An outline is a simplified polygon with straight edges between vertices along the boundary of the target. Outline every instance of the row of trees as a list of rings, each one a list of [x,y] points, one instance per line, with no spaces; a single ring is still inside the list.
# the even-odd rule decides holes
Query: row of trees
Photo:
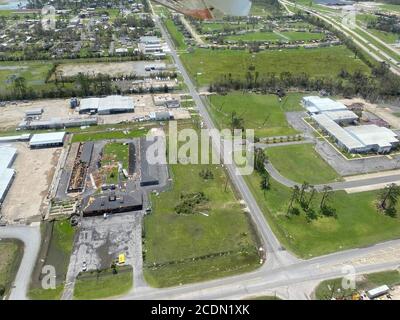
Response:
[[[302,209],[306,214],[307,221],[311,221],[317,219],[320,214],[327,217],[337,217],[336,210],[332,207],[330,203],[331,197],[333,193],[331,187],[327,185],[323,187],[322,194],[318,206],[318,211],[316,211],[312,205],[312,203],[315,198],[317,191],[315,187],[307,182],[304,182],[301,186],[295,185],[292,189],[292,193],[286,213],[287,217],[295,215],[300,215],[300,209],[294,205],[299,204]]]
[[[232,90],[259,90],[264,93],[274,93],[280,90],[285,90],[296,89],[304,91],[316,91],[325,90],[333,95],[340,94],[346,96],[354,96],[358,95],[371,101],[377,101],[383,99],[392,99],[400,97],[400,77],[393,74],[385,63],[373,67],[371,75],[358,71],[351,73],[344,69],[340,71],[336,77],[312,77],[306,72],[292,73],[287,71],[279,74],[273,73],[268,73],[262,74],[258,71],[247,70],[244,76],[234,78],[231,73],[225,74],[209,86],[209,91],[214,92],[223,93]]]

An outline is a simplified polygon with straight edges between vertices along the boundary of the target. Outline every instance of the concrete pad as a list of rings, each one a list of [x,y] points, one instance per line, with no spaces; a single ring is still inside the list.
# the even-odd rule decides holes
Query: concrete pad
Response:
[[[389,184],[387,183],[379,183],[381,184],[376,184],[372,185],[357,187],[344,189],[345,192],[349,194],[354,193],[370,191],[383,189],[384,188]],[[396,185],[400,185],[400,181],[396,181],[391,183],[395,183]]]
[[[400,170],[389,170],[391,171],[386,171],[373,173],[360,175],[350,176],[344,177],[344,180],[347,181],[352,181],[365,180],[374,178],[385,177],[393,175],[396,175],[400,174]]]

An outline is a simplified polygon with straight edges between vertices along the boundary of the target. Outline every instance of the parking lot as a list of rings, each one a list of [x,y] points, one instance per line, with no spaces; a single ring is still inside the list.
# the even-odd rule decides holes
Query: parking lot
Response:
[[[61,152],[61,148],[43,149],[30,150],[28,144],[20,142],[12,145],[17,148],[17,156],[12,167],[16,170],[15,178],[8,192],[2,207],[3,219],[9,222],[25,220],[39,215],[45,210],[48,203],[46,199],[49,187],[52,181],[56,166]]]
[[[142,272],[142,224],[143,212],[130,212],[109,216],[106,220],[102,216],[96,217],[85,218],[81,221],[71,257],[68,273],[68,279],[73,282],[85,264],[88,270],[105,269],[110,267],[112,261],[118,258],[119,254],[124,254],[126,259],[126,264],[132,265],[134,273],[134,283],[136,287],[144,284]]]

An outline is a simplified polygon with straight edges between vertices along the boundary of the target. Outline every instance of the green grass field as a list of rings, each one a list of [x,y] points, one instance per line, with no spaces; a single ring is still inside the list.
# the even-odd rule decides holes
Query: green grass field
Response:
[[[146,134],[148,130],[142,129],[133,129],[126,133],[122,130],[109,131],[91,132],[79,133],[74,133],[72,140],[72,142],[79,142],[92,141],[103,140],[122,139],[133,138],[142,136]]]
[[[334,78],[339,74],[340,70],[345,69],[351,72],[358,70],[365,72],[369,72],[369,68],[359,59],[355,59],[353,53],[343,46],[327,47],[329,48],[307,49],[268,50],[253,54],[244,51],[226,50],[197,49],[192,53],[185,53],[180,56],[186,68],[198,85],[203,86],[208,84],[230,74],[234,77],[244,77],[250,66],[253,65],[260,75],[271,73],[279,74],[283,72],[290,72],[294,74],[304,72],[313,77],[321,76]]]
[[[10,288],[13,281],[17,273],[19,266],[23,253],[23,243],[19,241],[15,240],[0,240],[0,300],[9,293]]]
[[[226,40],[239,41],[239,40],[246,41],[268,41],[272,42],[283,41],[283,42],[288,41],[302,40],[306,41],[323,39],[324,35],[320,33],[298,32],[284,32],[280,33],[268,32],[251,32],[241,35],[233,35],[226,37]]]
[[[285,177],[302,184],[305,181],[312,184],[321,184],[340,180],[341,178],[328,163],[323,160],[315,150],[313,144],[302,144],[298,145],[285,146],[268,148],[266,152],[270,161],[277,170]]]
[[[344,298],[351,299],[351,297],[354,292],[367,291],[379,286],[384,285],[392,286],[400,284],[400,272],[397,270],[393,270],[391,271],[387,271],[381,272],[362,275],[362,278],[356,281],[356,289],[343,289],[341,284],[342,280],[341,278],[324,281],[319,284],[316,289],[314,293],[316,299],[321,300],[329,300],[333,297],[342,299]],[[340,292],[336,290],[340,288]]]
[[[231,115],[233,111],[239,116],[244,119],[244,126],[248,129],[254,129],[257,137],[290,135],[299,133],[286,122],[285,112],[303,110],[300,105],[300,101],[303,95],[301,94],[288,94],[280,103],[276,95],[243,94],[239,92],[234,92],[226,95],[210,96],[210,109],[215,124],[221,129],[230,128]]]
[[[107,174],[106,183],[113,184],[117,184],[119,180],[118,165],[119,161],[124,169],[128,169],[128,162],[129,152],[128,145],[121,143],[117,142],[113,142],[105,145],[103,152],[102,163],[102,168],[104,167],[108,168],[106,170]]]
[[[285,217],[291,196],[291,190],[272,180],[270,189],[264,194],[260,187],[260,176],[255,173],[245,178],[251,190],[273,230],[284,246],[289,250],[303,258],[308,258],[350,248],[365,246],[392,239],[398,238],[400,227],[400,217],[391,218],[377,211],[375,202],[379,191],[374,191],[351,194],[347,194],[343,191],[334,192],[329,204],[336,209],[338,219],[322,217],[307,223],[304,211],[299,216]],[[311,206],[318,212],[321,195],[317,194]]]
[[[167,19],[164,23],[173,40],[174,43],[177,50],[185,50],[187,49],[187,45],[186,45],[184,36],[178,28],[174,23],[175,22],[171,19]]]
[[[127,292],[132,288],[133,282],[133,271],[131,266],[124,266],[122,267],[117,267],[117,274],[113,274],[112,270],[103,270],[99,273],[96,271],[90,271],[79,274],[76,281],[74,289],[74,298],[82,300],[101,299],[121,295]]]
[[[52,69],[53,64],[49,62],[32,62],[22,61],[20,62],[0,62],[0,92],[3,92],[9,89],[7,87],[11,86],[13,78],[20,76],[25,78],[27,86],[31,86],[36,88],[44,85],[48,72]]]
[[[59,221],[55,221],[53,227],[49,246],[46,257],[45,264],[54,266],[56,270],[56,289],[42,289],[41,286],[40,281],[34,281],[34,285],[31,284],[28,294],[31,299],[46,300],[60,300],[64,287],[66,274],[68,269],[68,266],[73,247],[73,243],[75,232],[74,228],[70,224],[69,220],[61,220]],[[43,227],[51,228],[50,223],[49,225]]]
[[[144,272],[146,280],[152,287],[164,287],[207,280],[249,271],[259,267],[259,260],[249,221],[235,197],[229,184],[226,185],[227,178],[220,166],[212,165],[170,165],[173,179],[173,185],[171,190],[152,197],[153,212],[145,217],[144,226],[145,235],[144,256]],[[203,191],[209,199],[208,208],[206,212],[183,215],[175,212],[175,207],[179,201],[181,193],[196,192]],[[206,168],[210,169],[215,177],[210,180],[205,180],[199,176],[200,171]],[[153,263],[160,264],[154,267]]]

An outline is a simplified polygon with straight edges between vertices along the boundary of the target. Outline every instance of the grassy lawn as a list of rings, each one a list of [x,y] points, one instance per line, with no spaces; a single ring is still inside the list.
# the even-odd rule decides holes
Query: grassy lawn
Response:
[[[239,34],[228,36],[225,39],[229,41],[240,41],[238,40],[247,41],[272,41],[285,40],[284,38],[273,32],[248,32],[250,33],[243,34]]]
[[[330,300],[332,296],[336,298],[345,298],[349,299],[354,292],[361,291],[367,291],[379,286],[384,285],[392,286],[400,284],[400,273],[396,269],[391,271],[387,271],[381,272],[362,275],[356,282],[356,289],[343,289],[341,284],[342,280],[341,278],[324,281],[320,283],[317,287],[315,291],[315,298],[319,300]],[[337,289],[341,289],[339,293]]]
[[[187,49],[187,45],[186,45],[184,36],[178,28],[174,23],[175,22],[171,19],[167,19],[164,23],[173,40],[174,43],[177,50],[185,50]]]
[[[347,194],[343,191],[333,192],[329,204],[336,209],[337,218],[319,216],[318,220],[307,221],[305,214],[296,203],[295,207],[299,207],[301,214],[297,216],[285,217],[292,193],[290,189],[283,186],[271,179],[271,188],[264,195],[260,187],[260,177],[256,172],[253,175],[245,177],[247,182],[271,227],[284,246],[289,250],[303,258],[308,258],[350,248],[371,245],[375,243],[398,238],[400,227],[400,217],[391,218],[377,211],[375,202],[379,191],[374,191],[351,194]],[[321,194],[317,194],[310,206],[318,213]]]
[[[11,240],[6,239],[4,240],[0,239],[0,300],[9,293],[10,288],[13,281],[16,275],[22,258],[23,252],[23,243],[19,241],[15,240]]]
[[[27,86],[36,87],[34,88],[40,87],[44,85],[48,73],[54,65],[48,62],[35,61],[35,62],[20,61],[18,62],[0,62],[0,92],[4,92],[9,89],[6,87],[12,84],[12,79],[19,76],[24,77],[26,81]]]
[[[75,229],[70,224],[69,220],[60,220],[54,222],[52,227],[50,222],[42,227],[46,230],[42,236],[45,241],[49,241],[46,257],[43,265],[51,265],[55,267],[56,273],[56,289],[42,289],[40,279],[33,279],[28,295],[31,299],[56,300],[60,300],[64,287],[65,279],[72,251],[75,232]],[[46,239],[50,236],[50,240]],[[38,259],[42,259],[40,255]]]
[[[162,193],[158,196],[152,195],[153,212],[145,217],[144,274],[147,282],[153,287],[164,287],[193,282],[203,281],[253,270],[259,266],[259,259],[251,228],[247,217],[234,195],[230,185],[226,183],[227,179],[225,173],[220,166],[212,165],[170,165],[173,181],[172,189]],[[202,190],[209,199],[208,209],[192,214],[179,214],[175,213],[175,207],[180,201],[181,193],[198,192]],[[200,171],[207,168],[213,173],[213,179],[205,180],[199,175]]]
[[[128,169],[128,165],[129,149],[127,144],[116,142],[112,142],[114,143],[109,143],[105,145],[103,152],[102,163],[102,169],[106,170],[107,175],[106,182],[112,184],[117,184],[119,180],[118,177],[119,173],[118,168],[119,161],[124,169]]]
[[[285,177],[302,184],[305,181],[312,184],[321,184],[340,180],[341,178],[328,163],[323,160],[315,150],[313,144],[302,144],[298,145],[294,145],[268,148],[266,152],[271,162],[278,171]]]
[[[77,142],[93,141],[102,140],[123,139],[139,137],[144,135],[148,132],[147,131],[146,129],[136,129],[132,130],[128,130],[130,131],[127,133],[122,130],[94,132],[76,133],[73,135],[72,139],[72,143]]]
[[[245,128],[250,129],[254,129],[257,137],[290,135],[299,133],[286,122],[285,112],[303,110],[300,105],[300,101],[303,95],[301,94],[288,94],[280,103],[276,95],[243,94],[239,92],[234,92],[226,95],[210,96],[210,110],[215,123],[222,129],[231,127],[230,122],[232,112],[234,112],[243,119]]]
[[[322,39],[325,36],[321,33],[297,32],[284,32],[280,33],[268,32],[251,32],[244,34],[234,35],[226,37],[226,40],[239,41],[239,40],[246,41],[274,41],[272,42],[281,41],[288,41],[303,40],[305,41]]]
[[[220,31],[232,31],[237,29],[241,29],[241,30],[251,27],[246,24],[242,23],[237,23],[217,22],[203,22],[201,25],[202,34],[203,33],[215,32]]]
[[[127,292],[132,288],[133,282],[133,272],[131,266],[124,266],[122,267],[117,267],[117,273],[115,274],[110,270],[103,270],[99,272],[95,271],[90,271],[79,274],[76,281],[74,291],[74,298],[82,300],[99,299],[121,295]]]
[[[343,46],[325,48],[309,49],[300,48],[298,49],[276,50],[268,50],[253,54],[244,51],[226,50],[197,49],[192,53],[185,53],[180,56],[187,70],[197,82],[201,86],[206,85],[223,77],[231,74],[233,78],[244,77],[250,66],[254,64],[255,70],[259,72],[261,78],[263,74],[272,73],[279,74],[283,72],[290,72],[294,74],[304,72],[310,75],[310,77],[328,77],[335,78],[339,73],[341,69],[345,69],[351,72],[358,70],[369,72],[368,68],[360,59],[355,59],[353,53]]]
[[[397,42],[396,41],[400,39],[400,35],[395,33],[382,31],[380,30],[372,29],[368,29],[368,31],[374,35],[379,38],[383,41],[389,44],[393,44]]]

